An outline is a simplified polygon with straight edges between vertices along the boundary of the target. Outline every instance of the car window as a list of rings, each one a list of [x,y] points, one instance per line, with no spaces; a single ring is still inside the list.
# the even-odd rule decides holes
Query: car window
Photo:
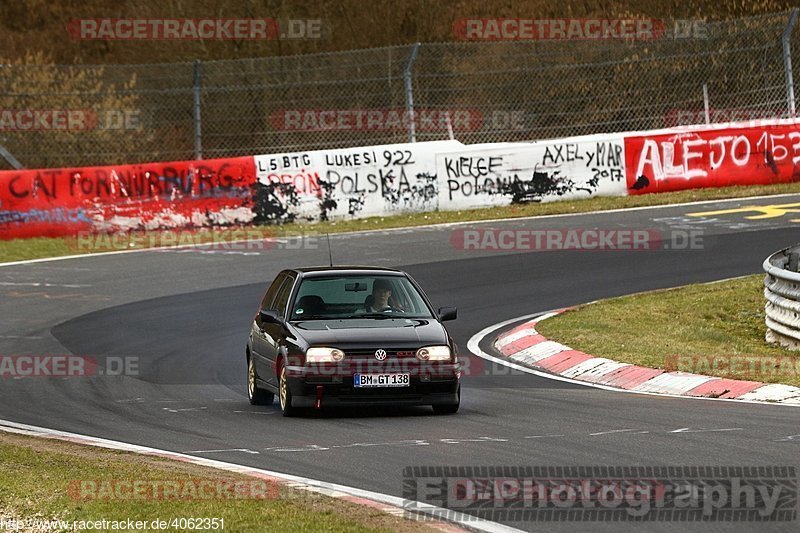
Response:
[[[330,318],[359,318],[371,313],[381,312],[389,316],[409,318],[434,318],[419,292],[409,280],[402,276],[330,276],[306,278],[302,281],[292,306],[290,320],[308,320]],[[377,282],[389,288],[390,292],[389,300],[385,306],[374,303],[373,291]]]
[[[299,301],[303,296],[314,295],[321,297],[324,301],[329,303],[352,304],[363,304],[365,297],[367,296],[372,285],[372,278],[362,277],[339,277],[335,278],[312,278],[304,280],[300,287],[296,300]],[[352,290],[347,290],[349,283]]]
[[[275,297],[281,287],[283,283],[286,278],[286,275],[282,273],[275,279],[268,289],[261,302],[261,309],[268,310],[273,308],[271,306],[275,299]]]
[[[276,311],[280,317],[284,315],[286,308],[293,284],[293,279],[287,276],[280,288],[272,305],[271,309]]]

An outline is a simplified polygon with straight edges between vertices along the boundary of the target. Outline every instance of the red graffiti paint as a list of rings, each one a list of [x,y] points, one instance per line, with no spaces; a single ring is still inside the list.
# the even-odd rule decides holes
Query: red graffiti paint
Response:
[[[0,239],[74,235],[82,231],[114,232],[120,231],[203,226],[230,223],[248,222],[246,213],[240,213],[246,220],[226,219],[226,213],[250,205],[251,188],[255,181],[255,168],[252,156],[213,160],[153,163],[131,165],[11,171],[0,172]]]
[[[629,136],[625,138],[625,171],[629,194],[675,191],[683,189],[781,183],[796,181],[800,176],[798,169],[800,162],[800,124],[767,124],[754,127],[718,128],[654,135]]]

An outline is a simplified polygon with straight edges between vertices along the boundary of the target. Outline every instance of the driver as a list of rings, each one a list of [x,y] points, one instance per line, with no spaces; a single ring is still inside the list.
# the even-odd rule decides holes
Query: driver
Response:
[[[390,280],[379,278],[373,282],[372,297],[372,303],[366,307],[367,312],[378,312],[390,307],[389,299],[391,298],[392,292]]]

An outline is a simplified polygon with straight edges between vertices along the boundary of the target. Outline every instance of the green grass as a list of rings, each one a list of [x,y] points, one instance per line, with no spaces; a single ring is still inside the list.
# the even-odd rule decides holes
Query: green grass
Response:
[[[763,274],[709,284],[701,284],[610,299],[583,306],[539,323],[536,329],[544,336],[590,354],[628,363],[657,368],[686,370],[714,376],[768,382],[777,382],[800,386],[800,354],[765,342]],[[731,360],[726,356],[764,356],[790,358],[794,368],[769,367],[765,368],[758,364],[755,371],[750,368],[731,372],[725,362]],[[676,367],[677,358],[688,356],[716,356],[715,360],[724,363],[717,369],[704,366]]]
[[[70,485],[82,480],[215,481],[222,479],[252,482],[253,478],[185,463],[57,441],[0,433],[0,519],[61,519],[70,521],[121,520],[146,520],[180,518],[224,518],[224,531],[248,532],[277,531],[403,531],[408,532],[433,531],[421,523],[410,521],[351,503],[301,491],[270,485],[270,499],[211,499],[142,501],[130,498],[82,499],[69,490]]]
[[[677,192],[620,197],[598,197],[582,200],[533,203],[490,208],[456,211],[440,211],[317,223],[295,223],[278,226],[260,226],[244,228],[234,228],[200,229],[192,236],[193,242],[208,242],[214,239],[233,240],[239,235],[255,238],[311,235],[397,228],[434,224],[502,219],[558,214],[569,214],[710,200],[790,193],[800,193],[800,182],[765,186],[732,187],[713,189],[700,189]],[[80,240],[74,237],[20,239],[0,241],[0,262],[5,262],[128,249],[140,249],[162,244],[165,232],[153,231],[128,234],[125,238],[114,241]],[[189,233],[178,236],[173,232],[166,232],[167,237],[177,237],[179,245]]]

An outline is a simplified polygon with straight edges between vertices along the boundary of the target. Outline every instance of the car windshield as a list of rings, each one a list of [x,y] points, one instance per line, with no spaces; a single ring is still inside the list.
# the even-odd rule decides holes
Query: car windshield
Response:
[[[413,318],[428,319],[433,318],[431,311],[414,285],[405,276],[366,276],[331,276],[307,278],[302,281],[291,308],[291,320],[345,319],[366,318]]]

